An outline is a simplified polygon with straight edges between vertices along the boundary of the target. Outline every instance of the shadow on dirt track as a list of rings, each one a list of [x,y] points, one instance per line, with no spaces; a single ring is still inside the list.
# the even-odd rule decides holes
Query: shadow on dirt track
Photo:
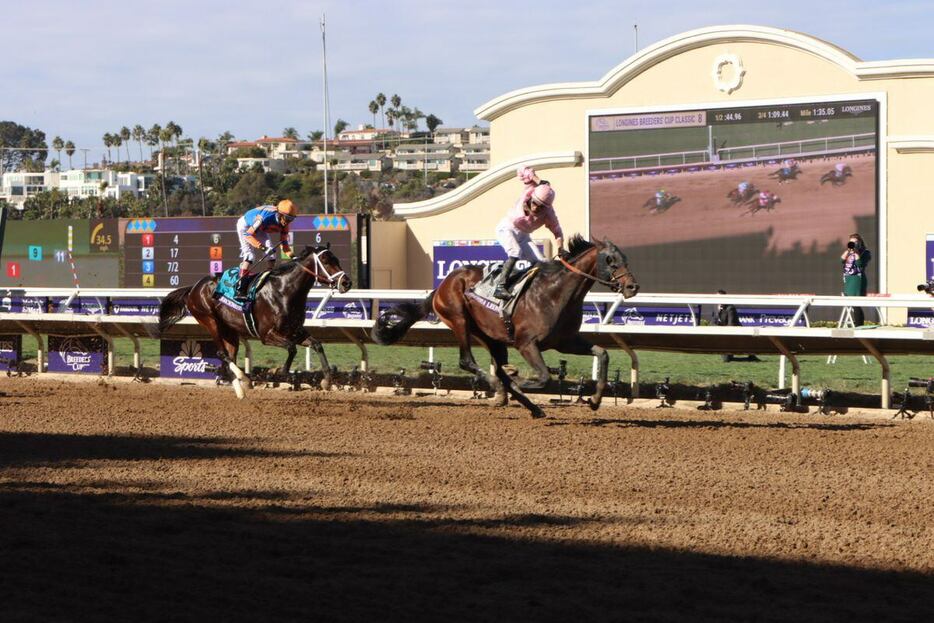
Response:
[[[12,480],[0,471],[0,581],[4,621],[113,621],[218,620],[222,621],[605,620],[925,620],[934,613],[934,581],[927,575],[634,547],[613,547],[561,541],[561,529],[587,519],[536,514],[451,519],[448,507],[411,504],[341,507],[315,506],[313,492],[301,500],[266,491],[203,492],[196,495],[166,491],[171,480],[132,491],[120,480],[94,482],[93,490],[43,482],[41,477]],[[82,437],[0,434],[0,467],[47,470],[80,459],[123,461],[157,456],[174,460],[224,458],[238,451],[229,441],[199,438]],[[509,527],[519,536],[525,527],[553,528],[555,541],[488,534]]]

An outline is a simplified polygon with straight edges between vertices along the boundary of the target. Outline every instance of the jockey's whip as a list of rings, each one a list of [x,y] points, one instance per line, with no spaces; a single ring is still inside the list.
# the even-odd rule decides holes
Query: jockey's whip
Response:
[[[250,268],[262,262],[268,257],[282,245],[284,241],[281,241],[272,247],[267,250],[266,254],[259,259],[252,262]],[[248,273],[249,275],[249,268],[246,273],[237,280],[236,284],[237,286]]]

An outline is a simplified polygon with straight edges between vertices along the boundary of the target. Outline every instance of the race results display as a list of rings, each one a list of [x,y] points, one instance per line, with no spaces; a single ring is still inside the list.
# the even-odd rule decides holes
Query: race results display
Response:
[[[239,264],[240,245],[236,231],[237,217],[197,217],[193,218],[154,218],[132,219],[126,223],[124,246],[124,287],[173,288],[193,284],[204,276],[216,274]],[[351,229],[348,219],[342,215],[304,215],[296,218],[290,226],[290,244],[297,255],[306,246],[330,244],[331,251],[337,256],[343,268],[349,272],[353,262]],[[271,235],[272,244],[277,243],[279,234]],[[281,250],[276,250],[279,259],[284,259]]]

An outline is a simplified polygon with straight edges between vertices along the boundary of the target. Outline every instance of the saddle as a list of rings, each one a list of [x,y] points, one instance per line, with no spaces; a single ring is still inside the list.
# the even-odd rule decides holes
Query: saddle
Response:
[[[245,275],[243,279],[248,281],[247,294],[245,300],[236,299],[237,285],[240,279],[238,267],[233,267],[221,274],[212,296],[224,305],[242,313],[248,330],[252,336],[259,337],[253,313],[253,306],[258,292],[266,282],[271,272],[267,270],[261,273]]]
[[[467,291],[468,296],[486,308],[499,314],[504,321],[510,341],[514,339],[511,317],[518,301],[539,270],[538,266],[534,266],[523,271],[518,271],[510,276],[505,285],[511,296],[508,300],[503,301],[494,296],[496,281],[501,271],[501,267],[497,267],[491,270],[486,270],[484,276],[480,281]]]

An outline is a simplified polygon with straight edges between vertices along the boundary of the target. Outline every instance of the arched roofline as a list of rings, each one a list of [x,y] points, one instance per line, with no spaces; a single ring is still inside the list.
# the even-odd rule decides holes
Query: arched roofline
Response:
[[[678,34],[639,51],[596,81],[546,84],[515,90],[493,99],[473,111],[479,119],[490,121],[505,113],[520,107],[543,101],[600,97],[609,96],[639,74],[672,57],[687,51],[720,43],[761,42],[776,44],[808,53],[832,63],[849,72],[859,80],[934,76],[934,59],[914,59],[865,62],[844,49],[809,35],[794,31],[751,25],[728,25],[703,28]]]
[[[549,152],[525,156],[505,162],[485,171],[457,188],[438,197],[417,202],[397,204],[394,207],[394,216],[404,218],[419,218],[437,215],[461,207],[502,182],[514,179],[518,166],[530,166],[539,171],[557,168],[579,166],[582,162],[582,154],[578,151],[567,151],[565,152]]]

